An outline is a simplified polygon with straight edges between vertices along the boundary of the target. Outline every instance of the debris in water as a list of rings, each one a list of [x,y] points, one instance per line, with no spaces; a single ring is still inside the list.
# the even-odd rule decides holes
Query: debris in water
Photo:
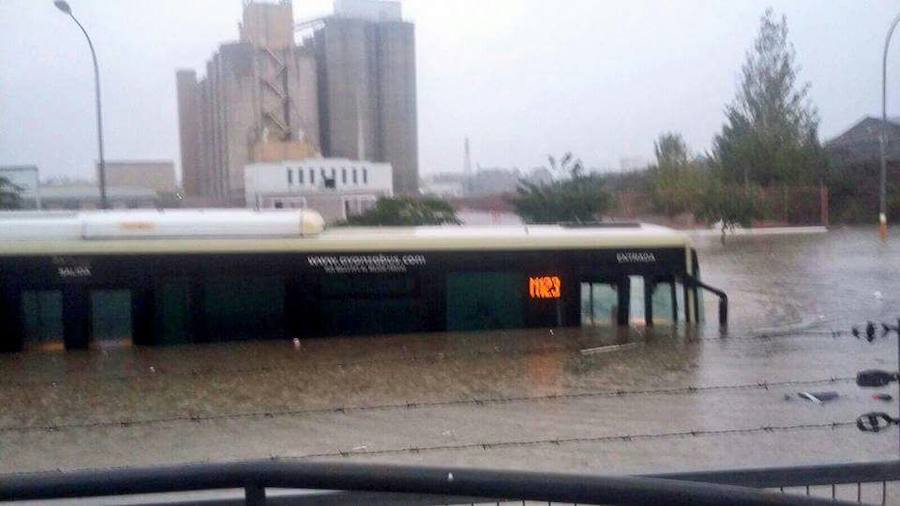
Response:
[[[873,292],[873,295],[876,300],[881,300],[883,299],[883,295],[881,291],[877,290]]]
[[[768,337],[776,337],[800,333],[816,328],[821,325],[825,315],[817,315],[817,317],[806,319],[799,322],[773,327],[757,328],[752,335],[759,338]]]
[[[817,404],[822,404],[825,402],[837,399],[840,395],[834,391],[828,391],[824,392],[800,392],[796,394],[802,399],[808,400],[813,402]]]
[[[638,347],[641,343],[634,342],[618,345],[612,345],[581,349],[580,352],[583,355],[587,355],[607,353],[612,352],[629,350]]]
[[[150,365],[149,370],[151,373],[155,373],[156,371],[155,367]]]

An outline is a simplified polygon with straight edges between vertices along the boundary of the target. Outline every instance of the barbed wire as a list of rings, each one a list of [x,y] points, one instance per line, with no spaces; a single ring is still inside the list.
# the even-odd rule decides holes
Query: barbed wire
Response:
[[[454,445],[438,445],[422,447],[412,447],[392,448],[379,450],[355,449],[341,451],[316,453],[290,457],[279,457],[301,459],[408,454],[414,454],[439,451],[456,451],[478,449],[486,451],[507,448],[553,445],[557,446],[576,443],[635,442],[645,440],[676,439],[744,434],[771,433],[827,429],[834,430],[857,426],[855,421],[837,421],[822,423],[723,429],[704,429],[656,433],[647,433],[576,437],[470,443]]]
[[[612,435],[557,438],[469,443],[454,445],[439,445],[416,447],[389,448],[380,450],[372,450],[355,448],[350,450],[336,450],[332,452],[309,453],[300,455],[274,454],[268,456],[268,460],[299,460],[344,457],[408,454],[442,451],[458,451],[476,449],[487,451],[497,449],[549,445],[559,446],[576,443],[631,443],[646,440],[677,439],[763,433],[784,433],[796,431],[837,430],[855,426],[855,422],[843,421],[834,421],[812,424],[802,424],[722,429],[704,429],[655,433],[618,434]],[[64,470],[59,468],[40,471],[14,471],[7,476],[25,476],[38,474],[72,472],[87,470],[96,471],[100,469],[110,471],[132,468],[127,465],[98,468],[88,467]],[[210,463],[209,459],[187,461],[185,465]]]
[[[464,406],[474,406],[479,407],[500,404],[573,400],[593,398],[622,398],[632,396],[665,395],[692,395],[722,391],[753,390],[766,390],[790,386],[811,386],[840,383],[847,383],[855,381],[856,377],[833,377],[828,379],[808,380],[794,380],[725,385],[692,386],[633,390],[608,390],[527,396],[514,396],[436,401],[425,401],[368,405],[276,410],[263,410],[239,413],[205,414],[191,414],[139,419],[128,419],[37,425],[0,426],[0,433],[19,432],[55,432],[68,429],[83,429],[107,427],[129,427],[168,423],[191,422],[198,423],[212,421],[251,418],[267,418],[300,416],[316,414],[419,409],[439,407]]]

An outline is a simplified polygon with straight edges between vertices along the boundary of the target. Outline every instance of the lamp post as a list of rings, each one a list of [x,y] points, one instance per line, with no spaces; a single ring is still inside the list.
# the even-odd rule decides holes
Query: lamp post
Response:
[[[63,0],[55,0],[54,5],[62,12],[73,20],[81,30],[86,38],[90,49],[93,62],[95,82],[96,109],[99,159],[99,165],[98,169],[100,196],[100,207],[103,209],[108,209],[108,204],[106,188],[106,180],[103,141],[102,112],[101,114],[101,97],[99,73],[99,68],[96,55],[92,41],[85,29],[82,25],[72,13],[71,9],[67,2]]]
[[[888,52],[893,32],[900,21],[900,14],[892,22],[886,37],[883,54],[882,83],[882,121],[880,131],[880,184],[879,207],[879,224],[880,235],[882,240],[886,240],[887,236],[887,215],[886,192],[886,125],[887,121],[886,110],[886,71]]]

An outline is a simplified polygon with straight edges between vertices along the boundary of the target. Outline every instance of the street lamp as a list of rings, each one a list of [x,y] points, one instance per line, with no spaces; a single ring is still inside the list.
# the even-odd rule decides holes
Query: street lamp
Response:
[[[88,34],[82,25],[72,13],[71,9],[67,2],[63,0],[55,0],[54,5],[62,12],[73,20],[81,30],[86,38],[91,52],[94,68],[97,122],[99,161],[99,173],[100,205],[102,209],[108,209],[108,205],[106,188],[105,165],[103,143],[103,133],[101,107],[101,98],[99,74],[99,69],[96,55],[93,44]]]
[[[879,216],[880,234],[882,240],[886,240],[887,234],[887,216],[886,193],[886,125],[887,121],[886,110],[886,69],[888,52],[893,32],[900,21],[900,14],[892,22],[886,37],[883,54],[882,83],[882,120],[880,132],[880,212]]]

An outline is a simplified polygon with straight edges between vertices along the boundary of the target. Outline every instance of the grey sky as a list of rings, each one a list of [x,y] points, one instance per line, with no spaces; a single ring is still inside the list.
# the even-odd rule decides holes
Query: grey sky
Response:
[[[470,136],[474,160],[484,166],[532,167],[544,163],[546,153],[576,152],[589,166],[617,168],[621,157],[651,158],[655,135],[669,130],[682,132],[693,151],[705,150],[723,121],[723,106],[733,98],[745,51],[752,45],[760,16],[769,4],[786,16],[802,69],[801,79],[811,81],[811,97],[821,113],[821,137],[828,139],[864,115],[880,112],[881,47],[889,21],[900,9],[894,1],[634,1],[602,2],[598,0],[404,0],[404,16],[417,24],[417,41],[420,166],[423,173],[461,169],[464,136]],[[202,67],[219,42],[236,39],[241,0],[68,0],[96,43],[101,66],[107,158],[179,159],[174,69]],[[96,153],[92,74],[88,48],[78,28],[55,9],[51,0],[0,0],[0,164],[36,163],[44,176],[91,176]],[[889,112],[900,113],[900,40],[896,40],[889,62]],[[293,0],[297,20],[331,12],[331,0]]]

